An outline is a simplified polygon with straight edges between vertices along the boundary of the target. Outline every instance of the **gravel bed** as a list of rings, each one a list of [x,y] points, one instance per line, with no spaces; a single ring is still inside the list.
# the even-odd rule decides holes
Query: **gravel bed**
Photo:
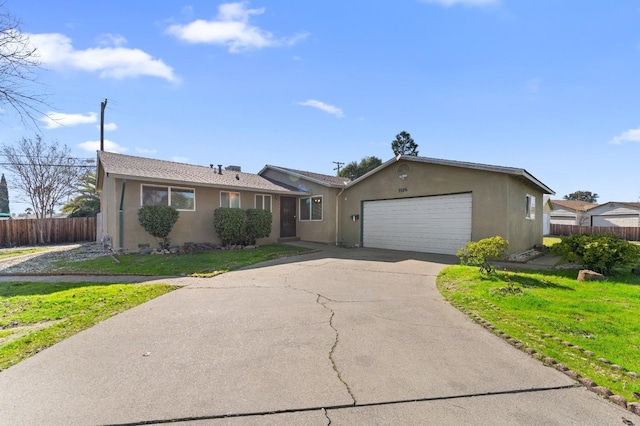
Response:
[[[81,261],[91,259],[110,254],[100,243],[86,243],[82,244],[74,244],[50,246],[49,250],[12,257],[0,261],[0,274],[37,274],[47,272],[54,273],[59,269],[55,265],[59,263],[67,263]]]

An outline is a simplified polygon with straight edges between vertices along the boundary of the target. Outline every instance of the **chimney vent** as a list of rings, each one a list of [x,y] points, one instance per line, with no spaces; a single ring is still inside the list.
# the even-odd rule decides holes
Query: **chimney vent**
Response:
[[[218,166],[218,174],[220,174],[221,176],[222,172],[222,166],[220,163]]]

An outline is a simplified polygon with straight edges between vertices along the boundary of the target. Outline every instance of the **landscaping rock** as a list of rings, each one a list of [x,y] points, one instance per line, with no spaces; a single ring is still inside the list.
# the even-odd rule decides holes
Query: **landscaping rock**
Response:
[[[566,370],[562,372],[564,373],[564,374],[576,380],[578,380],[580,379],[580,375],[574,371],[572,370]]]
[[[640,377],[640,375],[638,375],[638,373],[631,371],[626,373],[628,374],[627,375],[631,377],[638,378]]]
[[[597,385],[594,381],[588,378],[582,378],[578,380],[582,385],[590,389],[596,387]]]
[[[588,270],[580,270],[578,274],[578,278],[576,279],[580,282],[587,281],[602,281],[606,278],[601,274],[594,271]]]
[[[607,397],[611,397],[613,394],[610,390],[602,386],[594,386],[591,390],[600,395],[609,398]]]
[[[609,397],[609,400],[618,405],[626,409],[627,407],[627,400],[623,397],[619,395],[613,395]]]
[[[636,402],[632,402],[627,404],[627,410],[635,414],[640,415],[640,403]]]

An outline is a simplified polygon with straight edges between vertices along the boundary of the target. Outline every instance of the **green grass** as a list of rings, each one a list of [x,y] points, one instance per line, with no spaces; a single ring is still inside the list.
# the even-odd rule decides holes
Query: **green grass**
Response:
[[[550,247],[557,243],[561,242],[561,237],[558,237],[546,236],[544,237],[543,238],[543,245],[547,247]]]
[[[577,282],[577,271],[511,272],[498,272],[489,276],[480,274],[478,268],[456,265],[443,270],[437,280],[437,285],[443,296],[472,315],[476,314],[499,330],[546,357],[554,358],[557,362],[632,401],[639,401],[632,393],[640,393],[640,380],[627,375],[626,371],[640,372],[640,276],[622,273],[603,282]],[[597,360],[602,357],[627,370],[621,371]],[[591,351],[595,355],[588,355],[585,351]]]
[[[115,256],[117,262],[110,256],[104,256],[85,261],[55,265],[57,273],[71,272],[93,274],[125,274],[171,276],[189,275],[202,276],[209,276],[276,258],[290,256],[309,251],[307,249],[284,245],[266,245],[255,249],[241,250],[226,250],[204,251],[188,254],[165,254],[152,255],[146,254],[125,254]]]
[[[40,252],[50,250],[47,248],[25,248],[23,249],[8,249],[0,250],[0,260],[7,258],[28,254]]]
[[[56,343],[92,326],[105,319],[173,290],[178,287],[166,285],[116,284],[11,282],[0,284],[0,370],[5,369],[38,352]]]

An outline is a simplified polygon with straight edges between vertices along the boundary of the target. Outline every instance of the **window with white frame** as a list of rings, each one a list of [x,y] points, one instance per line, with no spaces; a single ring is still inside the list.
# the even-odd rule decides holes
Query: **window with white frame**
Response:
[[[240,193],[235,192],[231,192],[221,191],[220,194],[220,207],[233,208],[240,208]]]
[[[526,196],[526,206],[525,217],[528,219],[535,219],[535,196],[528,194]]]
[[[256,194],[255,197],[255,208],[265,210],[271,212],[272,210],[272,199],[271,195]]]
[[[166,186],[145,185],[141,185],[141,205],[145,206],[150,205],[159,205],[170,206],[180,210],[195,211],[195,190],[191,188],[186,188]]]
[[[311,196],[313,197],[300,198],[300,221],[321,221],[323,217],[323,196]]]

